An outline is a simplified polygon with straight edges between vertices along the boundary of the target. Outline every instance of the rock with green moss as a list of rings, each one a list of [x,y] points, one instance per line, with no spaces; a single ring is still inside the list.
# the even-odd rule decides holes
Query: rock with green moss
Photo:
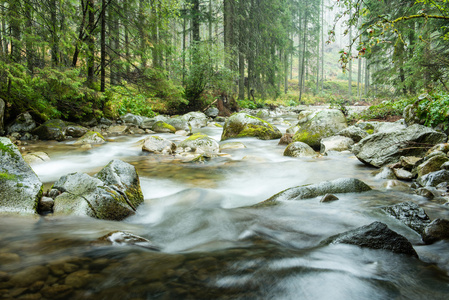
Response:
[[[54,119],[52,120],[46,121],[46,122],[38,127],[34,130],[33,129],[33,134],[37,135],[41,140],[54,140],[61,141],[65,139],[65,133],[66,127],[67,127],[65,122],[59,119]]]
[[[358,193],[365,192],[371,190],[371,188],[361,180],[353,178],[343,178],[334,180],[322,182],[317,184],[312,184],[295,187],[287,189],[256,205],[257,206],[267,206],[274,205],[281,201],[300,200],[313,198],[324,195],[328,194],[349,193]]]
[[[201,128],[207,126],[208,118],[204,113],[200,112],[190,112],[188,113],[183,115],[181,118],[188,122],[192,128]]]
[[[73,124],[68,124],[65,130],[65,135],[68,136],[75,138],[77,138],[81,137],[87,133],[88,131],[89,130],[85,127],[79,125]]]
[[[221,138],[222,141],[232,138],[251,137],[256,137],[263,140],[276,139],[280,139],[282,136],[282,134],[278,128],[263,120],[245,113],[237,113],[229,117],[224,126],[223,131]]]
[[[173,126],[163,121],[156,121],[158,122],[154,123],[151,129],[155,132],[160,133],[174,133],[176,132],[176,128]]]
[[[297,157],[314,157],[318,156],[316,152],[308,145],[304,143],[300,142],[292,142],[294,143],[290,143],[284,151],[284,156]]]
[[[178,152],[190,152],[210,154],[214,155],[219,153],[219,145],[217,141],[210,137],[204,134],[200,133],[196,133],[183,141],[178,145]]]
[[[95,131],[88,131],[86,134],[81,137],[74,143],[75,145],[90,144],[102,144],[106,142],[103,136],[99,133]]]
[[[426,157],[424,162],[417,166],[416,171],[418,175],[418,177],[421,177],[429,173],[439,171],[441,166],[446,162],[449,161],[449,159],[446,154],[442,152],[436,154],[429,157]]]
[[[144,139],[143,143],[142,150],[145,151],[152,153],[161,154],[173,154],[176,150],[176,145],[172,142],[168,140],[158,136],[149,136]]]
[[[320,143],[321,139],[335,135],[340,131],[347,127],[345,115],[339,110],[333,109],[325,109],[327,110],[316,111],[306,117],[307,121],[300,124],[300,128],[298,129],[293,137],[293,142],[303,142],[315,149],[320,149]]]
[[[83,173],[74,173],[61,177],[52,187],[62,193],[55,198],[54,209],[54,215],[69,215],[88,216],[100,219],[113,220],[121,220],[135,213],[137,206],[143,202],[143,195],[141,190],[139,178],[134,166],[119,160],[113,160],[98,173],[93,177]]]
[[[183,130],[187,132],[191,132],[192,127],[190,125],[187,121],[180,117],[172,117],[174,118],[170,118],[165,121],[168,124],[172,126],[177,130],[175,131]]]
[[[0,212],[26,214],[35,214],[37,209],[38,203],[42,196],[43,190],[43,185],[35,173],[24,160],[18,149],[8,138],[0,137]]]

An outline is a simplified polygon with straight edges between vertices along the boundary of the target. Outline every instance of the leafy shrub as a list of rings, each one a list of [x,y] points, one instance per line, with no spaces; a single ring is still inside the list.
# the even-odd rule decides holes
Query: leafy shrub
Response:
[[[405,98],[395,100],[386,100],[377,105],[371,106],[356,117],[366,120],[373,119],[383,119],[389,116],[402,116],[403,111],[406,106],[413,103],[413,99]]]
[[[435,93],[437,94],[428,95],[419,100],[417,113],[419,118],[425,121],[424,125],[434,127],[441,124],[446,131],[449,127],[448,121],[449,113],[449,95],[445,93]]]
[[[141,94],[134,90],[119,86],[115,86],[106,92],[109,101],[107,103],[107,112],[106,116],[110,118],[116,118],[120,115],[123,115],[127,113],[131,113],[142,116],[153,117],[155,114],[152,109],[147,97],[148,95]]]

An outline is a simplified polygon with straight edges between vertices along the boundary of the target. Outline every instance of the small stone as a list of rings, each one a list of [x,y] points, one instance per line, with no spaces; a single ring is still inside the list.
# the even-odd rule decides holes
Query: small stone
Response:
[[[80,270],[75,272],[68,275],[65,279],[65,284],[69,286],[71,286],[75,288],[81,288],[85,286],[89,281],[89,271],[87,270]]]
[[[9,281],[10,277],[11,276],[7,273],[3,271],[0,271],[0,282],[2,282]]]
[[[330,202],[335,201],[340,199],[336,196],[332,194],[327,194],[325,195],[324,195],[320,201],[320,202],[324,203],[326,202]]]
[[[48,197],[42,197],[42,198],[39,203],[38,210],[40,213],[47,212],[51,212],[53,209],[54,204],[54,200],[52,198]]]
[[[69,263],[64,263],[63,268],[65,273],[72,273],[78,270],[79,270],[79,266],[75,264]]]
[[[430,223],[424,230],[423,239],[424,242],[428,244],[435,242],[439,240],[448,240],[449,238],[449,220],[443,219],[436,219]]]
[[[405,180],[409,181],[413,179],[413,177],[414,177],[412,173],[408,171],[404,168],[400,168],[398,169],[393,169],[393,171],[396,177],[401,180]]]
[[[60,285],[54,284],[56,285],[48,286],[44,287],[41,291],[41,294],[45,297],[49,299],[65,299],[73,292],[73,288],[67,285]]]
[[[30,291],[34,293],[39,291],[44,287],[45,283],[44,281],[36,281],[36,282],[32,284],[29,288],[29,292]]]
[[[424,197],[428,199],[433,199],[435,197],[433,193],[432,192],[429,188],[423,187],[425,188],[420,188],[416,190],[416,194]]]
[[[21,260],[19,255],[15,253],[0,253],[0,265],[3,265],[17,263]]]
[[[31,266],[17,273],[12,276],[10,281],[14,286],[19,287],[28,287],[30,286],[37,281],[44,281],[47,279],[49,272],[48,268],[44,266]]]
[[[414,156],[401,156],[400,159],[401,164],[404,169],[410,171],[422,160],[422,158]]]

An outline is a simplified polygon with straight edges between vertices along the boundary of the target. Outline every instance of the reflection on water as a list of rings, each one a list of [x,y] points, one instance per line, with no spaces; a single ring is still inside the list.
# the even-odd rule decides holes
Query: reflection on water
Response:
[[[239,139],[247,148],[223,150],[231,156],[224,158],[217,158],[203,164],[184,163],[169,156],[159,156],[141,152],[138,142],[143,136],[115,138],[106,144],[84,151],[69,143],[51,143],[30,145],[29,150],[46,150],[52,161],[32,167],[43,181],[49,183],[70,172],[95,173],[112,159],[121,159],[136,166],[146,202],[138,208],[136,215],[123,222],[102,221],[88,218],[56,217],[35,218],[2,217],[0,221],[0,298],[58,299],[446,299],[449,292],[449,242],[441,242],[428,246],[423,245],[418,234],[378,212],[381,206],[412,200],[423,206],[431,216],[448,218],[448,210],[403,191],[388,190],[382,187],[383,181],[374,177],[371,170],[350,154],[339,154],[313,159],[286,158],[282,154],[285,146],[278,146],[276,141],[262,141],[254,139]],[[414,244],[421,260],[377,250],[364,249],[349,245],[321,246],[320,242],[332,235],[370,223],[379,220],[406,237]],[[284,203],[276,207],[257,209],[248,207],[290,187],[343,177],[357,177],[376,189],[368,193],[339,195],[340,201],[322,204],[319,198]],[[149,239],[161,248],[161,253],[138,247],[97,245],[91,242],[114,230],[123,230]],[[219,140],[221,132],[220,128],[205,128],[200,130]],[[180,142],[184,137],[166,134],[162,136]]]

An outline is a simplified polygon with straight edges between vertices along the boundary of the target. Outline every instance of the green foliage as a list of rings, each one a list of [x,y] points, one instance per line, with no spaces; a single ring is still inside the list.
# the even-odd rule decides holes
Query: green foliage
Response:
[[[238,106],[241,108],[256,109],[258,108],[257,103],[251,100],[247,99],[243,100],[237,100]]]
[[[117,86],[112,88],[106,92],[108,100],[107,104],[108,110],[107,117],[115,118],[119,115],[123,115],[127,113],[131,113],[144,116],[151,117],[155,115],[148,101],[147,97],[144,95],[123,87]]]
[[[383,119],[389,116],[402,116],[403,111],[406,106],[413,103],[414,100],[410,98],[403,98],[396,100],[386,100],[377,105],[370,106],[369,108],[355,117],[366,120],[373,119]]]
[[[348,109],[345,107],[348,105],[348,101],[344,99],[340,98],[336,98],[332,96],[331,95],[329,102],[329,107],[333,109],[337,109],[340,110],[346,117],[348,114]]]
[[[420,100],[419,100],[417,113],[420,119],[425,120],[424,125],[434,127],[438,125],[442,125],[444,130],[447,130],[449,127],[449,94],[445,93],[438,93],[436,94],[429,95]]]

